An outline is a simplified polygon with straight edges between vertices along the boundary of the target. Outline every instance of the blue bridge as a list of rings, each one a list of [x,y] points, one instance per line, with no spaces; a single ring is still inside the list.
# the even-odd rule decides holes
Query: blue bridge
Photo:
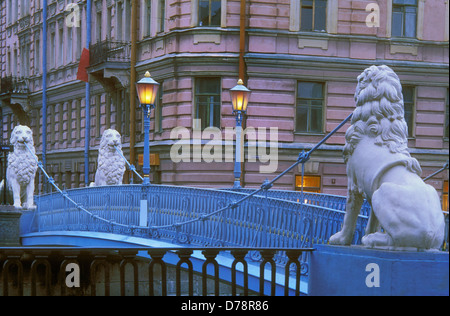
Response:
[[[175,266],[184,264],[185,268],[193,273],[201,273],[205,264],[211,263],[217,272],[211,271],[212,266],[204,271],[209,277],[217,275],[221,280],[242,288],[243,294],[251,293],[281,295],[307,294],[308,258],[314,244],[326,243],[331,235],[339,230],[345,213],[346,197],[302,192],[267,190],[245,189],[234,190],[228,189],[219,190],[159,185],[121,185],[74,189],[34,197],[37,207],[36,211],[24,211],[21,220],[21,233],[22,245],[36,251],[52,252],[61,247],[80,249],[112,249],[131,252],[136,256],[151,258],[154,264],[156,258],[164,256],[165,264]],[[355,244],[359,243],[364,231],[370,208],[366,203],[361,211],[354,240]],[[187,294],[196,292],[188,287]]]
[[[22,248],[0,248],[0,258],[2,282],[0,286],[4,295],[13,290],[19,295],[28,294],[65,295],[68,290],[65,273],[70,264],[85,267],[84,287],[80,286],[71,295],[97,295],[100,289],[104,295],[116,294],[153,295],[220,295],[225,294],[238,295],[307,295],[308,260],[315,245],[326,244],[330,236],[340,230],[345,215],[346,197],[295,191],[280,191],[271,189],[274,183],[293,168],[308,161],[310,154],[332,135],[333,131],[307,153],[302,152],[295,163],[271,181],[265,181],[259,189],[210,189],[149,184],[89,187],[64,191],[58,188],[39,162],[40,170],[57,191],[35,197],[36,211],[22,211],[20,233]],[[364,202],[358,219],[353,244],[360,244],[370,212],[370,205]],[[27,290],[23,289],[25,271],[31,278]],[[57,266],[57,277],[50,278]],[[350,116],[334,130],[340,129]],[[447,251],[448,242],[442,246]],[[143,287],[143,277],[147,282]]]

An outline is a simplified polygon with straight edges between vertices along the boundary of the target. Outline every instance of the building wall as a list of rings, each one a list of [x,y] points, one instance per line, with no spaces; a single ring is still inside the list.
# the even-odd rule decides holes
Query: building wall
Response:
[[[244,57],[246,66],[246,86],[252,90],[245,127],[278,129],[278,173],[291,165],[301,151],[310,149],[352,112],[354,105],[353,97],[357,76],[371,64],[388,64],[398,73],[403,85],[414,86],[413,132],[409,142],[412,155],[419,159],[426,176],[442,166],[448,158],[448,138],[444,134],[448,96],[448,0],[417,0],[416,37],[393,37],[393,0],[365,1],[327,0],[324,19],[326,26],[324,31],[303,31],[302,0],[246,0],[246,44]],[[239,68],[240,0],[221,0],[220,26],[199,26],[198,0],[166,0],[163,11],[160,0],[138,0],[138,28],[137,79],[149,69],[154,79],[163,82],[163,91],[160,127],[154,125],[157,118],[153,111],[151,123],[151,153],[159,153],[160,165],[152,167],[153,180],[165,184],[226,187],[233,183],[233,163],[222,160],[210,163],[190,162],[173,163],[169,151],[177,140],[170,133],[177,127],[185,127],[194,135],[196,77],[219,77],[221,81],[220,128],[235,127],[228,90],[236,84]],[[42,66],[39,62],[43,55],[42,10],[40,0],[7,1],[1,1],[1,77],[10,75],[27,78],[31,109],[28,113],[38,153],[42,152],[42,126],[47,128],[47,158],[50,172],[61,185],[75,187],[84,186],[85,84],[76,79],[79,59],[86,40],[86,1],[48,1],[48,105],[47,122],[42,122]],[[102,132],[108,128],[115,128],[123,135],[124,149],[128,155],[130,130],[129,95],[129,61],[114,65],[126,68],[116,75],[116,69],[105,63],[90,67],[91,97],[90,181],[93,181],[96,164],[97,150]],[[306,174],[320,176],[320,192],[345,195],[347,181],[342,155],[346,126],[315,152],[305,167]],[[131,1],[92,1],[92,44],[102,41],[130,41]],[[296,121],[297,84],[302,81],[321,82],[324,86],[323,130],[317,133],[299,133],[295,131]],[[274,173],[260,173],[261,158],[247,152],[242,177],[245,187],[258,187],[266,178],[273,179]],[[4,99],[2,103],[3,136],[7,138],[18,118]],[[293,190],[302,168],[296,168],[280,180],[275,188]],[[81,20],[80,27],[69,27],[66,20],[71,11],[64,11],[71,2],[78,4]],[[138,154],[142,152],[143,140],[142,113],[136,105],[136,146]],[[371,20],[377,27],[366,25],[367,5],[374,5],[379,18]],[[445,171],[429,182],[442,194],[443,180],[449,180]],[[10,3],[17,16],[10,13]],[[159,17],[164,10],[166,18]],[[21,10],[26,5],[29,10]]]

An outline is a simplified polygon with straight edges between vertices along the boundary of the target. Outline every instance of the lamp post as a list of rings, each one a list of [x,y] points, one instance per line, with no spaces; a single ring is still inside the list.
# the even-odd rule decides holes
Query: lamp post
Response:
[[[151,78],[151,74],[147,71],[144,75],[146,76],[136,83],[136,88],[139,100],[144,113],[144,142],[143,165],[143,169],[144,177],[143,184],[150,184],[150,178],[149,180],[150,170],[150,157],[149,140],[150,120],[151,108],[154,107],[154,104],[158,90],[160,84]]]
[[[248,101],[251,91],[244,86],[242,79],[239,79],[236,86],[231,89],[230,91],[233,109],[233,112],[236,116],[236,146],[235,155],[234,176],[235,178],[233,188],[236,189],[240,189],[241,187],[240,181],[241,173],[242,151],[241,153],[242,145],[241,135],[242,133],[242,123],[243,115],[245,115],[247,109]]]

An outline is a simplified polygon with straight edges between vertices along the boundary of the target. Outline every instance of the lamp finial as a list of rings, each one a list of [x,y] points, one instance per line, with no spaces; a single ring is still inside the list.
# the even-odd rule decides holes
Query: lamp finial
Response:
[[[146,71],[146,72],[144,76],[148,78],[152,76],[151,75],[149,71]]]

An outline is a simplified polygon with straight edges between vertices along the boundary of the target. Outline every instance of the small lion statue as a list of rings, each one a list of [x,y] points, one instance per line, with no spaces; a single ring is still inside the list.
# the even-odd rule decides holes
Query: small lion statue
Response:
[[[409,155],[407,144],[408,129],[404,116],[404,107],[401,83],[394,71],[387,66],[371,66],[359,76],[355,94],[356,108],[353,113],[351,125],[347,131],[343,155],[347,165],[348,187],[348,198],[342,230],[330,237],[329,243],[333,245],[351,245],[357,220],[364,198],[371,204],[372,209],[362,242],[364,247],[397,250],[410,250],[415,249],[432,250],[439,249],[444,239],[445,224],[438,194],[432,186],[425,184],[421,178],[421,168],[417,160]]]
[[[7,183],[6,187],[8,194],[12,193],[13,202],[14,207],[18,209],[36,209],[33,198],[35,186],[35,175],[38,167],[32,132],[28,126],[18,125],[13,130],[10,138],[10,142],[13,147],[13,151],[8,155],[6,177]],[[4,181],[0,185],[1,189],[4,190]],[[27,149],[26,145],[28,146],[30,150]]]
[[[118,185],[122,184],[125,170],[125,161],[117,151],[118,150],[122,153],[121,135],[114,129],[106,129],[103,134],[100,143],[97,170],[95,176],[95,182],[90,184],[93,186]]]

